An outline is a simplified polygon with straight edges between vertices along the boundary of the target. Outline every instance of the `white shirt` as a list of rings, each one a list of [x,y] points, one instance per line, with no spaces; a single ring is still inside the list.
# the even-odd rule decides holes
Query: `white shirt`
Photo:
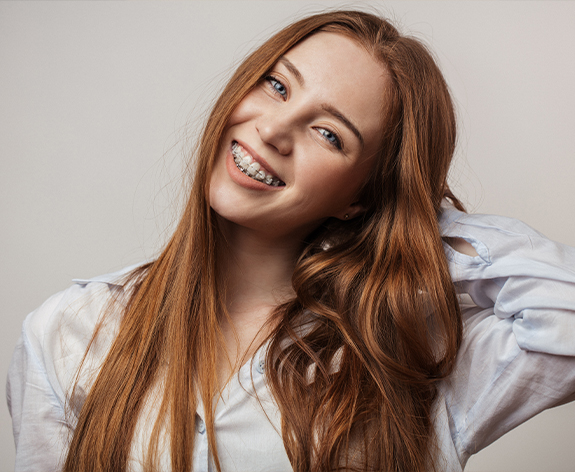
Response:
[[[464,214],[445,204],[440,221],[443,236],[462,238],[472,244],[478,255],[473,257],[459,253],[444,243],[452,277],[460,297],[464,326],[464,338],[453,374],[439,385],[439,397],[435,405],[435,429],[439,443],[438,470],[461,471],[470,455],[485,447],[505,433],[544,409],[575,399],[575,249],[549,240],[520,221],[503,217]],[[103,309],[113,296],[122,295],[123,287],[119,280],[128,270],[88,280],[76,280],[73,286],[53,296],[25,319],[21,337],[14,353],[8,379],[7,392],[16,445],[16,471],[59,471],[83,399],[116,334],[119,317],[109,317],[87,358],[78,381],[79,393],[69,416],[65,414],[66,396],[74,382],[74,376]],[[262,348],[229,383],[216,409],[215,424],[220,462],[224,471],[287,471],[292,470],[281,439],[279,414],[265,382],[265,352]],[[196,421],[196,444],[194,452],[194,471],[213,471],[203,419],[203,405],[198,406]],[[154,415],[144,414],[137,425],[130,461],[130,470],[140,470]],[[151,395],[145,412],[153,412],[155,390]],[[168,471],[170,462],[166,452],[162,459]]]

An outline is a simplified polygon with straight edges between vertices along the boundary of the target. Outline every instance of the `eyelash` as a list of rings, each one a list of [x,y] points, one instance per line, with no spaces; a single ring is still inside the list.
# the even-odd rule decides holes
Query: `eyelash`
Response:
[[[328,129],[324,128],[316,128],[320,133],[325,140],[331,145],[335,147],[336,149],[341,150],[343,149],[342,143],[339,137],[333,132]],[[327,134],[333,136],[334,140],[335,141],[331,141],[326,135]],[[324,134],[319,130],[322,130],[326,132],[326,134]]]
[[[282,82],[272,75],[265,76],[265,80],[272,93],[279,95],[283,100],[287,100],[287,89]],[[334,132],[328,129],[319,127],[316,129],[323,138],[327,142],[338,150],[343,150],[342,142],[338,135]],[[333,142],[330,138],[329,140],[327,135],[334,138]],[[322,133],[321,130],[325,131],[326,133]]]
[[[277,94],[281,96],[281,98],[285,100],[287,97],[287,88],[283,85],[284,84],[275,77],[270,75],[269,75],[265,77],[265,80],[268,84],[272,92],[272,93]],[[283,89],[283,93],[278,90],[277,85],[278,85]]]

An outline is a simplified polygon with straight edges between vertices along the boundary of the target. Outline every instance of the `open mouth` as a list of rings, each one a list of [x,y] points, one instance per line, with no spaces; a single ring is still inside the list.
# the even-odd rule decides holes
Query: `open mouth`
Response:
[[[239,170],[246,175],[255,180],[274,187],[285,186],[285,183],[262,167],[240,144],[233,140],[232,145],[232,154],[235,163]]]

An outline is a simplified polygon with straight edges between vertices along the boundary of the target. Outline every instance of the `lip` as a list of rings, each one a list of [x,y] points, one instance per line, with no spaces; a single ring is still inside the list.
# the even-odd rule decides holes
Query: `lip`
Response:
[[[277,191],[281,190],[286,186],[280,186],[274,187],[253,179],[242,172],[235,164],[231,148],[233,141],[237,142],[241,146],[251,155],[255,162],[258,162],[264,171],[277,177],[277,174],[269,164],[250,147],[240,140],[234,139],[228,148],[226,156],[226,168],[233,181],[242,187],[255,190]]]

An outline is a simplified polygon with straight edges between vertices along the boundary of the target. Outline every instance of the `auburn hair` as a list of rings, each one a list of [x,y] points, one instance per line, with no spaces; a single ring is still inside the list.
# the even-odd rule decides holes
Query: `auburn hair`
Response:
[[[144,470],[156,470],[161,438],[168,437],[172,471],[192,471],[196,406],[200,397],[205,406],[219,393],[214,367],[217,350],[223,343],[218,324],[225,309],[216,273],[216,253],[221,237],[208,197],[209,176],[229,117],[240,102],[290,48],[316,32],[328,31],[346,35],[364,47],[389,71],[390,85],[387,93],[379,155],[370,179],[362,189],[361,200],[368,211],[352,221],[329,220],[308,236],[292,277],[295,298],[275,308],[266,361],[266,380],[281,412],[283,441],[294,471],[363,470],[416,472],[432,469],[435,450],[432,408],[437,395],[437,383],[451,373],[461,340],[462,324],[455,290],[450,277],[437,222],[441,200],[447,195],[460,206],[447,187],[446,178],[455,147],[456,133],[454,110],[446,82],[431,55],[418,40],[401,35],[387,20],[359,11],[332,11],[303,18],[280,31],[245,59],[233,75],[214,106],[198,144],[196,172],[188,201],[176,230],[159,257],[131,274],[132,284],[117,335],[80,412],[63,471],[126,471],[138,417],[143,413],[146,396],[160,384],[161,400],[145,457]],[[207,407],[205,420],[210,449],[219,472],[213,410]]]

